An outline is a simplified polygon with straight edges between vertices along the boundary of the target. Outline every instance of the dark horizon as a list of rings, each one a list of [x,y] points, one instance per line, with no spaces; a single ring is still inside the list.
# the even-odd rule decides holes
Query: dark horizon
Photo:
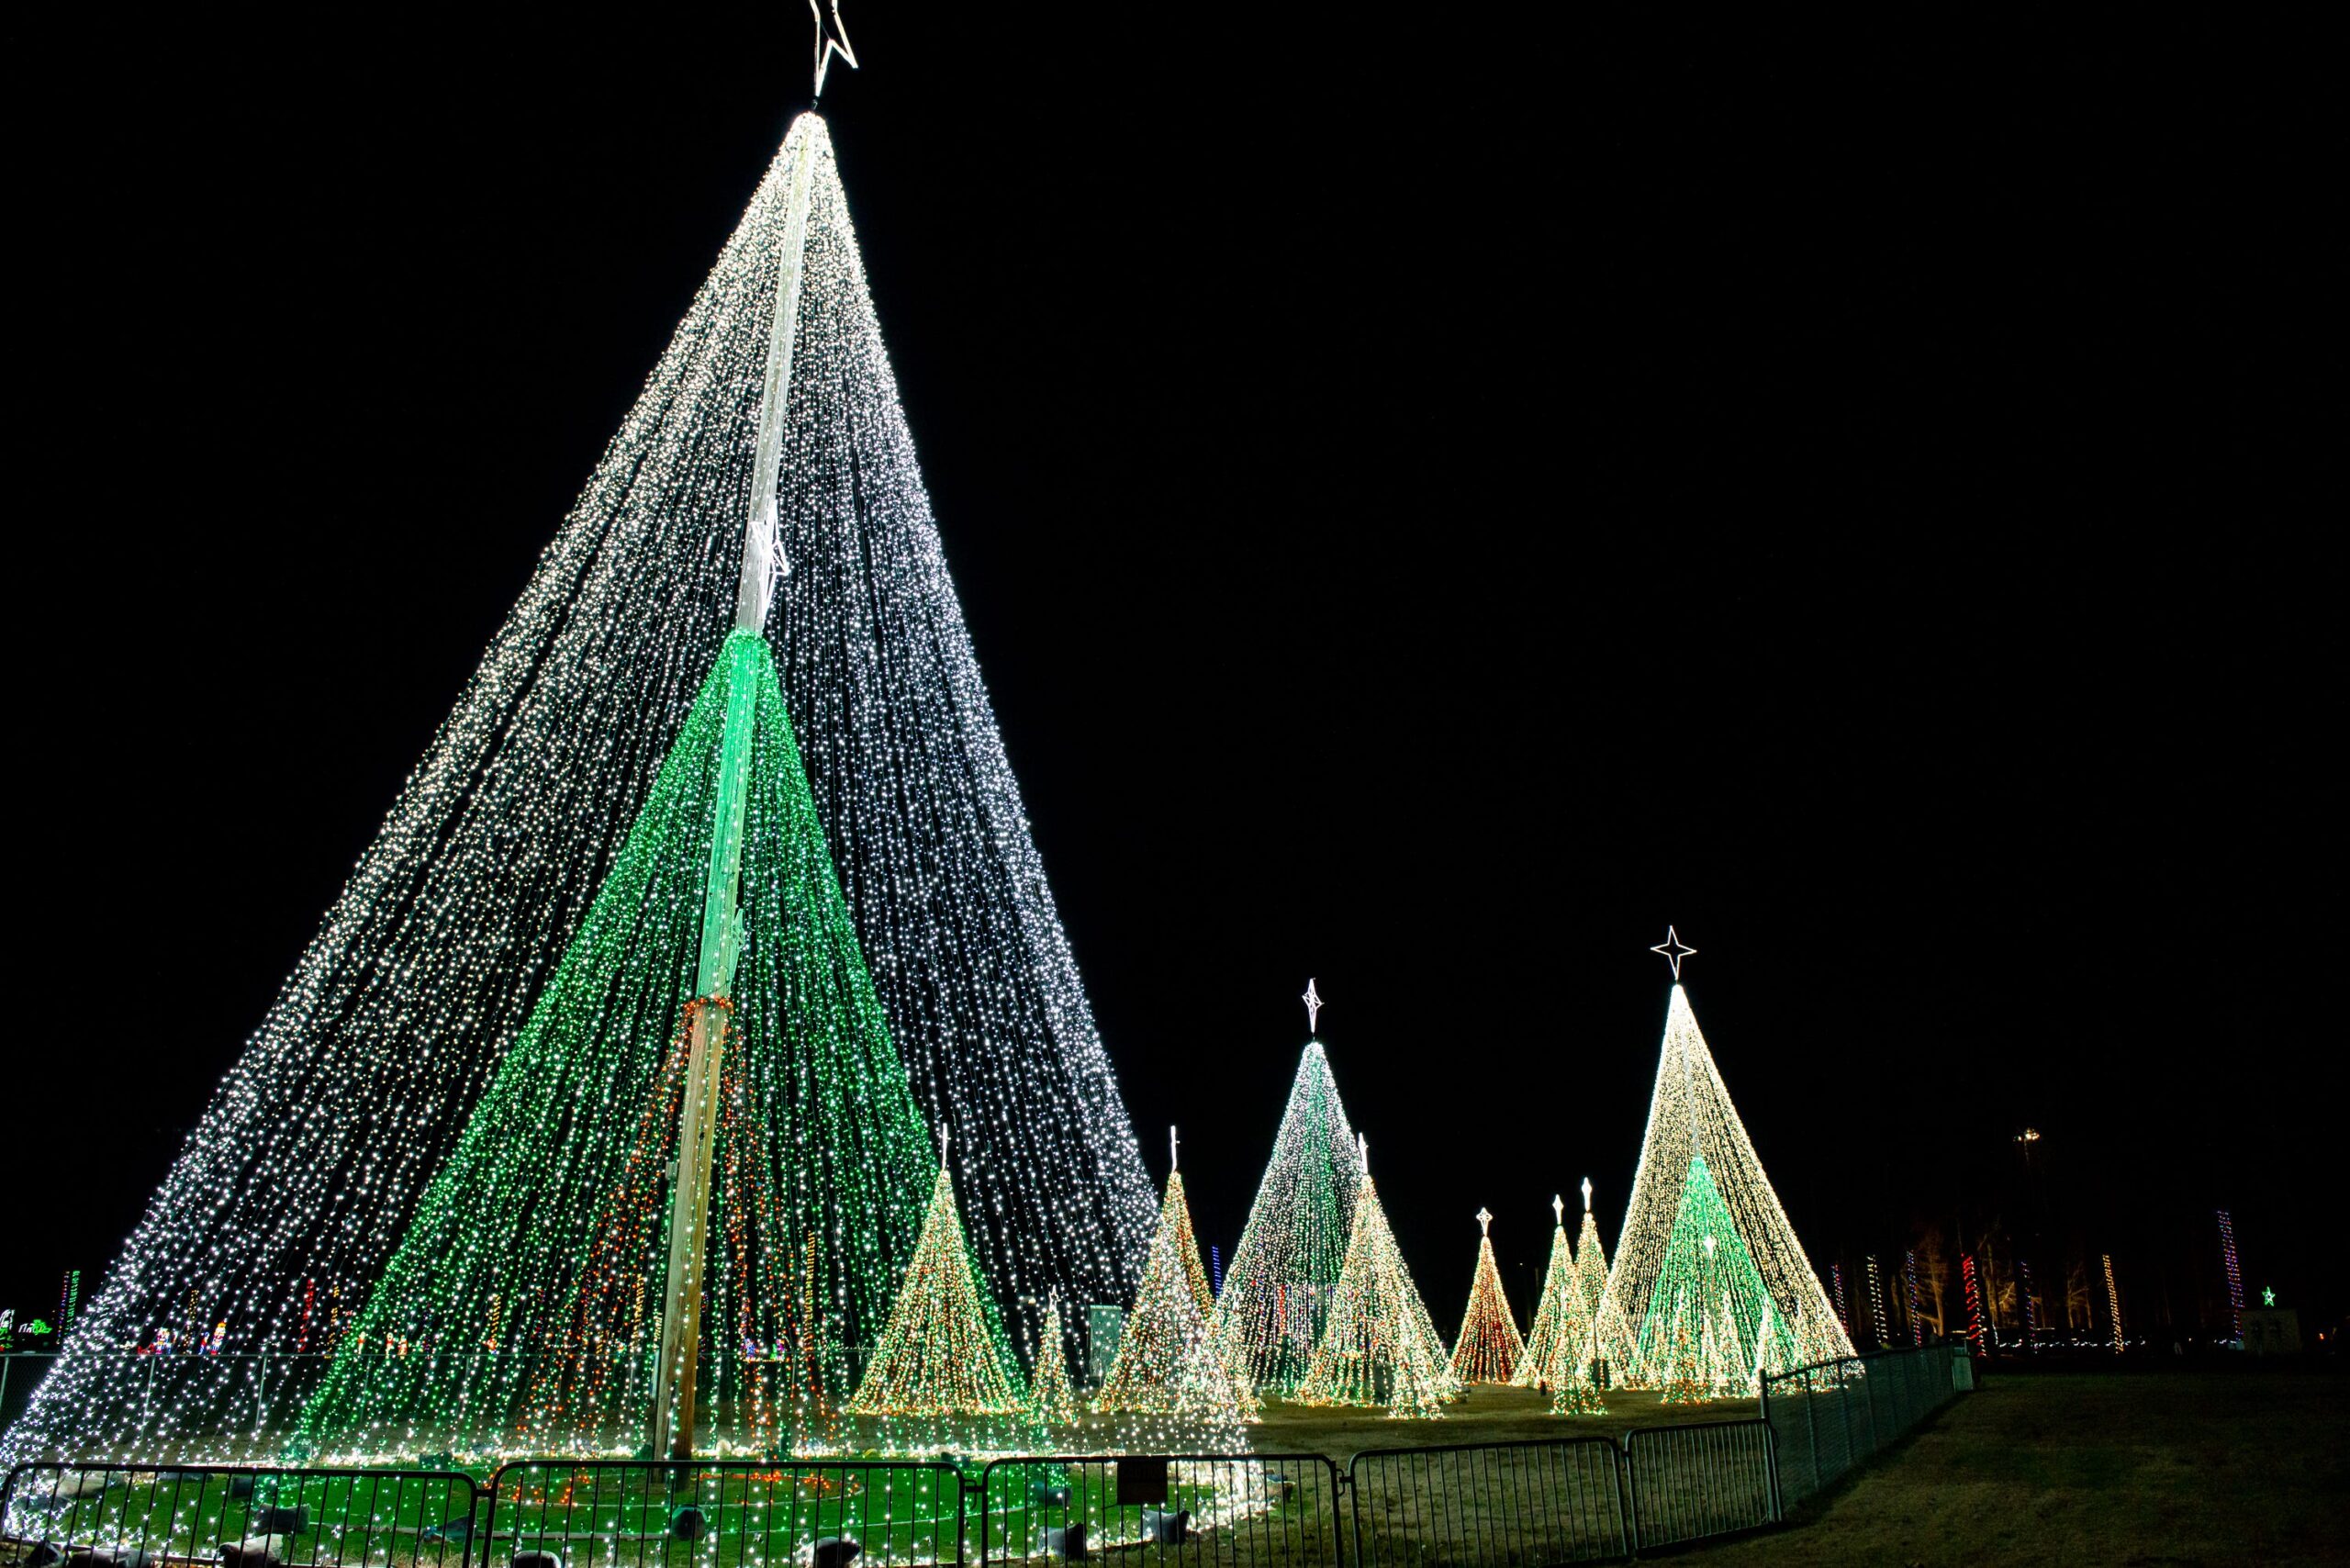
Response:
[[[2232,1209],[2247,1277],[2316,1324],[2340,1316],[2350,1283],[2322,1234],[2332,1092],[2295,996],[2316,943],[2327,561],[2320,521],[2339,397],[2308,342],[2318,255],[2299,164],[2321,101],[2276,47],[2216,32],[2070,39],[1605,38],[1567,26],[1452,53],[1424,35],[1322,37],[1296,18],[1253,18],[1245,36],[1100,37],[1091,13],[1019,26],[848,8],[862,71],[833,70],[824,100],[883,329],[1011,762],[1153,1180],[1176,1122],[1201,1241],[1231,1255],[1306,1034],[1298,991],[1316,979],[1332,1065],[1425,1297],[1449,1330],[1466,1294],[1483,1204],[1521,1319],[1549,1244],[1549,1200],[1590,1175],[1611,1249],[1633,1175],[1664,1010],[1666,924],[1698,949],[1684,978],[1732,1097],[1813,1260],[1893,1246],[1912,1215],[1999,1203],[2023,1127],[2042,1131],[2054,1219],[2149,1288],[2201,1214]],[[11,629],[27,752],[50,760],[19,886],[45,890],[17,962],[56,1034],[17,1047],[18,1132],[0,1161],[20,1216],[0,1305],[43,1314],[66,1267],[94,1288],[511,602],[805,99],[806,18],[778,9],[720,50],[666,17],[622,38],[547,39],[502,21],[455,38],[174,19],[137,28],[48,17],[13,25],[23,319],[13,421],[34,555]]]

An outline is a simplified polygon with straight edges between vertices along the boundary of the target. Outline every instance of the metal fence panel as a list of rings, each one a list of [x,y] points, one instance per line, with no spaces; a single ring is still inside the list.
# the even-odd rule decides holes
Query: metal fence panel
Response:
[[[129,1564],[237,1563],[241,1561],[372,1568],[395,1561],[419,1568],[464,1568],[476,1516],[476,1489],[470,1477],[455,1473],[38,1462],[17,1465],[0,1486],[0,1536],[30,1549],[34,1561],[44,1544],[68,1561],[81,1555]]]
[[[843,1568],[852,1558],[864,1568],[960,1562],[964,1524],[962,1478],[953,1467],[941,1463],[781,1460],[661,1462],[543,1460],[508,1462],[490,1478],[480,1568],[504,1568],[520,1553],[546,1552],[566,1568],[749,1568],[791,1563]]]
[[[1239,1454],[1198,1456],[1054,1456],[998,1459],[986,1466],[974,1498],[980,1563],[1079,1561],[1112,1554],[1109,1560],[1129,1564],[1338,1564],[1342,1559],[1338,1472],[1333,1461],[1319,1455]]]
[[[1771,1472],[1773,1439],[1768,1421],[1754,1419],[1635,1428],[1628,1434],[1624,1450],[1633,1506],[1634,1548],[1640,1550],[1760,1527],[1775,1521]]]
[[[1765,1378],[1762,1416],[1772,1425],[1782,1507],[1819,1491],[1871,1455],[1901,1438],[1952,1397],[1955,1388],[1951,1364],[1964,1348],[1942,1345],[1844,1358]]]
[[[1628,1555],[1630,1546],[1617,1444],[1605,1436],[1509,1443],[1361,1450],[1348,1471],[1356,1558],[1359,1564],[1468,1565],[1529,1568]]]

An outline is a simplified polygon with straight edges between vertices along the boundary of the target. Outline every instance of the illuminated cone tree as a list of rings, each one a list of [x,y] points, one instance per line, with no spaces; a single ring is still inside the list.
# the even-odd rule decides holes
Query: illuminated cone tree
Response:
[[[1327,1323],[1295,1397],[1303,1404],[1385,1406],[1391,1417],[1440,1417],[1442,1403],[1458,1395],[1460,1387],[1448,1366],[1442,1342],[1401,1255],[1370,1176],[1364,1170],[1340,1274],[1333,1291]]]
[[[1608,1295],[1609,1266],[1592,1208],[1592,1184],[1586,1177],[1582,1186],[1585,1207],[1575,1249],[1577,1287],[1583,1307],[1583,1338],[1578,1352],[1580,1365],[1588,1376],[1595,1362],[1605,1362],[1611,1383],[1621,1383],[1634,1361],[1634,1337],[1618,1306]]]
[[[1714,1182],[1703,1155],[1693,1158],[1654,1290],[1638,1336],[1629,1382],[1669,1388],[1680,1383],[1682,1360],[1694,1356],[1695,1376],[1711,1391],[1752,1393],[1760,1372],[1785,1370],[1778,1364],[1757,1365],[1789,1341],[1788,1330]]]
[[[1215,1351],[1200,1300],[1200,1268],[1179,1172],[1170,1172],[1161,1215],[1135,1305],[1125,1319],[1111,1371],[1093,1399],[1094,1409],[1106,1413],[1184,1416],[1229,1425],[1242,1418],[1256,1401]]]
[[[892,1271],[908,1256],[928,1139],[868,980],[803,776],[767,643],[754,631],[732,634],[605,885],[387,1268],[349,1328],[302,1422],[302,1446],[337,1459],[386,1459],[426,1446],[459,1451],[633,1452],[649,1439],[670,1452],[672,1419],[701,1447],[756,1451],[818,1439],[846,1389],[843,1346],[876,1330],[888,1309]]]
[[[1460,1383],[1510,1383],[1526,1349],[1507,1301],[1490,1240],[1490,1213],[1481,1208],[1477,1216],[1482,1228],[1478,1257],[1461,1327],[1451,1357],[1450,1371]]]
[[[912,1452],[948,1448],[989,1448],[1017,1441],[1025,1417],[1030,1405],[984,1283],[973,1265],[944,1150],[914,1251],[885,1327],[847,1411],[851,1416],[885,1417],[886,1449]]]
[[[1346,1256],[1361,1175],[1356,1138],[1344,1113],[1322,1044],[1310,1040],[1302,1058],[1267,1170],[1215,1303],[1212,1327],[1219,1353],[1239,1379],[1260,1394],[1292,1394],[1306,1376]]]
[[[1510,1382],[1518,1387],[1558,1388],[1582,1360],[1587,1322],[1572,1247],[1563,1225],[1563,1198],[1554,1198],[1554,1233],[1544,1283],[1534,1319]]]
[[[1160,1228],[1170,1233],[1172,1249],[1182,1264],[1188,1287],[1203,1324],[1212,1320],[1214,1300],[1196,1239],[1180,1170],[1171,1170],[1163,1202]]]
[[[634,836],[671,757],[705,717],[699,694],[731,629],[770,634],[787,656],[772,670],[885,1029],[927,1120],[988,1128],[964,1172],[972,1246],[998,1299],[1128,1298],[1152,1221],[1147,1181],[1002,746],[882,341],[833,149],[820,118],[797,121],[576,504],[0,1452],[186,1456],[275,1450],[282,1429],[254,1435],[259,1356],[270,1377],[259,1424],[288,1423],[309,1402],[324,1360],[314,1350],[394,1275],[393,1257],[420,1225],[511,1051],[628,1034],[637,1056],[630,1079],[543,1104],[526,1147],[500,1155],[557,1160],[534,1216],[566,1204],[600,1215],[619,1188],[565,1190],[575,1174],[660,1141],[642,1122],[669,1045],[700,1029],[713,1118],[733,1095],[800,1097],[863,1091],[783,1084],[775,998],[734,986],[732,1010],[683,1006],[709,994],[688,972],[675,994],[639,982],[655,924],[674,915],[690,930],[701,891],[648,879],[647,939],[610,963],[628,980],[602,1002],[565,980],[567,1024],[541,1016],[565,969],[623,923],[602,890],[648,847]],[[505,1365],[519,1315],[574,1310],[566,1270],[590,1267],[564,1216],[494,1242],[548,1252],[552,1295],[536,1303],[503,1294],[453,1319],[446,1288],[397,1270],[405,1300],[387,1300],[366,1334],[401,1327],[445,1359],[439,1377],[526,1388],[536,1375]],[[862,1288],[845,1283],[862,1227],[885,1254],[898,1220],[870,1205],[841,1227],[812,1218],[818,1265],[744,1263],[821,1317],[844,1316]],[[166,1332],[182,1340],[219,1331],[229,1354],[181,1363],[173,1393],[152,1396],[152,1367],[123,1349]],[[741,1199],[777,1204],[779,1225],[842,1201],[785,1187]],[[460,1336],[498,1339],[497,1370],[451,1374]],[[398,1404],[362,1397],[341,1368],[330,1402],[350,1416]],[[772,941],[745,883],[745,962]],[[728,1077],[723,1033],[774,1066]],[[767,1122],[770,1153],[811,1134],[794,1117]],[[759,583],[743,572],[746,532],[761,539]],[[700,1369],[731,1390],[750,1385],[738,1367]],[[431,1425],[471,1419],[477,1398],[433,1414]],[[883,1158],[847,1199],[893,1180]],[[764,1337],[766,1305],[744,1308],[746,1332]]]
[[[1050,1426],[1069,1426],[1079,1417],[1068,1367],[1064,1334],[1057,1301],[1048,1305],[1040,1337],[1038,1356],[1030,1382],[1030,1408],[1040,1424]]]
[[[1715,1228],[1722,1245],[1734,1235],[1760,1282],[1760,1294],[1779,1315],[1778,1351],[1791,1366],[1853,1352],[1759,1161],[1707,1047],[1678,979],[1672,986],[1660,1063],[1638,1174],[1601,1311],[1599,1332],[1606,1335],[1610,1313],[1639,1327],[1644,1344],[1666,1277],[1686,1190],[1702,1158],[1707,1183],[1726,1216]],[[1701,1338],[1705,1317],[1716,1308],[1692,1303],[1690,1326],[1693,1346]],[[1636,1354],[1632,1375],[1645,1382],[1656,1375],[1654,1361]],[[1673,1307],[1669,1295],[1662,1302],[1666,1333]]]

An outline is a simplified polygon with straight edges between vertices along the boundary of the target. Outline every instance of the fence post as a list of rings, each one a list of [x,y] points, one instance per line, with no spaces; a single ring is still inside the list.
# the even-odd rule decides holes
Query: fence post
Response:
[[[1820,1487],[1816,1415],[1816,1392],[1813,1386],[1809,1369],[1805,1369],[1801,1374],[1804,1380],[1805,1410],[1809,1448],[1809,1493],[1817,1493]]]
[[[1879,1430],[1876,1409],[1877,1397],[1876,1387],[1879,1381],[1877,1369],[1863,1362],[1862,1368],[1863,1374],[1864,1408],[1868,1420],[1869,1444],[1869,1455],[1873,1457],[1880,1450]]]
[[[1836,1365],[1839,1375],[1838,1389],[1840,1407],[1846,1440],[1846,1458],[1845,1472],[1852,1468],[1853,1456],[1856,1446],[1851,1416],[1849,1391],[1850,1384],[1849,1374],[1852,1365],[1850,1361],[1840,1361]]]
[[[1623,1443],[1617,1450],[1620,1474],[1623,1482],[1626,1531],[1628,1537],[1628,1554],[1637,1556],[1641,1548],[1638,1514],[1639,1503],[1639,1488],[1632,1450],[1632,1438],[1638,1433],[1637,1428],[1627,1433]]]

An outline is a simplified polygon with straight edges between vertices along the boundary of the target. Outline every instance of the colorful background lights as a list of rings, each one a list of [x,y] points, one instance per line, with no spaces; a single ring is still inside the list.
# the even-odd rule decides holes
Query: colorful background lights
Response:
[[[2217,1216],[2230,1313],[2232,1337],[2241,1339],[2244,1294],[2236,1246],[2233,1237],[2230,1211],[2217,1210]]]

